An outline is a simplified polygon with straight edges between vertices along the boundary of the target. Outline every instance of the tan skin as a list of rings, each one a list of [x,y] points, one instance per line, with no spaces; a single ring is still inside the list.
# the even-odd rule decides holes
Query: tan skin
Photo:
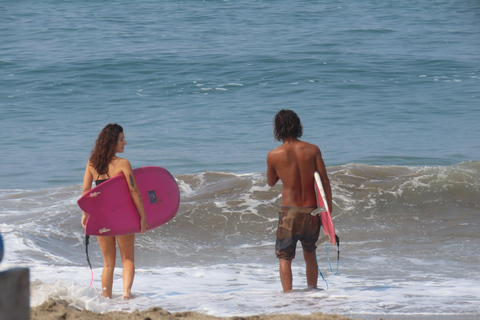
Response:
[[[98,236],[97,239],[101,249],[104,261],[104,265],[102,275],[102,292],[104,297],[112,298],[113,277],[116,259],[116,242],[118,243],[123,265],[123,284],[124,290],[123,299],[131,299],[131,290],[133,283],[135,271],[134,258],[134,244],[135,234],[130,235],[114,236]],[[148,227],[145,214],[145,211],[139,189],[134,178],[132,169],[129,160],[115,156],[112,160],[108,167],[108,175],[98,175],[98,172],[88,162],[85,172],[83,183],[82,195],[90,190],[94,179],[105,179],[124,173],[132,199],[140,216],[141,233],[145,233]],[[124,133],[120,133],[116,148],[116,153],[123,153],[126,143]],[[88,218],[88,213],[82,212],[82,224],[84,228]]]
[[[315,145],[294,138],[283,140],[283,144],[275,149],[269,152],[267,158],[267,183],[272,187],[281,179],[283,186],[281,206],[294,207],[309,207],[317,205],[314,189],[314,172],[317,171],[320,175],[325,192],[329,208],[333,208],[332,203],[332,192],[325,165],[319,148]],[[303,253],[306,265],[306,273],[307,283],[309,288],[317,288],[318,268],[315,256],[315,252],[304,252]],[[284,292],[288,292],[292,290],[292,284],[293,280],[291,266],[292,260],[279,259],[280,269],[280,276]]]

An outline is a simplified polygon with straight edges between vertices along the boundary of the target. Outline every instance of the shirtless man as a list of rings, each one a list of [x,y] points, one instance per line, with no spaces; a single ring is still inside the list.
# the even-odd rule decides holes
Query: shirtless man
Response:
[[[320,175],[327,199],[329,208],[332,208],[332,193],[324,162],[319,148],[315,145],[299,140],[303,132],[303,128],[299,118],[295,112],[290,110],[281,110],[276,115],[274,121],[274,137],[284,144],[269,152],[267,158],[267,182],[272,188],[280,179],[283,185],[282,200],[279,216],[279,222],[275,250],[279,259],[280,277],[284,292],[292,291],[292,276],[291,263],[295,256],[296,243],[300,239],[303,249],[303,254],[306,265],[306,275],[308,288],[317,288],[318,270],[315,253],[321,223],[318,215],[312,217],[311,212],[317,208],[314,186],[314,172],[317,171]]]

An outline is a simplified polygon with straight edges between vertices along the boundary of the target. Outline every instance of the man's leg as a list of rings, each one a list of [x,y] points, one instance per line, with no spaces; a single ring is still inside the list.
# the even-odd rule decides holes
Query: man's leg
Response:
[[[292,261],[292,260],[279,259],[280,278],[284,292],[288,292],[292,290],[292,282],[293,282],[291,265]]]
[[[305,252],[307,251],[303,250],[303,253],[306,265],[306,275],[308,288],[317,288],[318,272],[318,265],[316,259],[315,251],[309,252]]]

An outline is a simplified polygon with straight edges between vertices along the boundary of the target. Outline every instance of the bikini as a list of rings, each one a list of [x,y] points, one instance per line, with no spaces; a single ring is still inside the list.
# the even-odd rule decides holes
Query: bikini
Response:
[[[97,186],[102,183],[108,180],[109,178],[110,180],[110,175],[109,177],[108,172],[107,174],[108,178],[106,179],[98,179],[100,176],[100,174],[98,175],[96,181],[95,179],[96,186]]]

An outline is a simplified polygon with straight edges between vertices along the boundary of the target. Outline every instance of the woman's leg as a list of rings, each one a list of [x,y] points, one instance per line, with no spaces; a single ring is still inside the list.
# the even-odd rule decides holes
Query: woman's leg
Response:
[[[135,234],[128,235],[118,236],[117,239],[121,255],[123,266],[123,274],[122,272],[123,280],[124,292],[123,299],[131,299],[131,290],[133,283],[135,273],[134,256],[134,244]]]
[[[103,257],[104,263],[101,281],[102,283],[102,293],[104,297],[112,298],[112,294],[113,278],[116,259],[116,245],[114,236],[98,236],[97,238]]]

